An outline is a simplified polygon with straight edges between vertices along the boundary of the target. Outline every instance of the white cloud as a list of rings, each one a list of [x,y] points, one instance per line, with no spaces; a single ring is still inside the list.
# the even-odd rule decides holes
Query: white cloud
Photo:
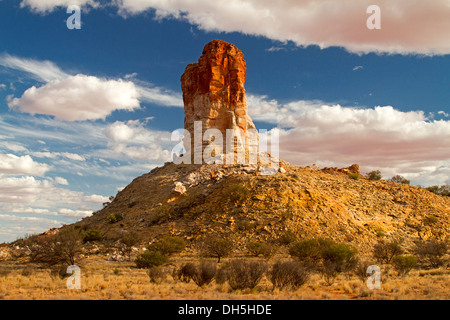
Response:
[[[47,82],[58,79],[61,80],[69,76],[66,72],[62,71],[57,65],[50,61],[45,60],[41,61],[33,59],[21,58],[4,53],[0,55],[0,65],[8,68],[25,72],[29,74],[36,80],[40,81]]]
[[[63,185],[69,185],[68,181],[65,178],[61,177],[55,177],[54,180],[56,184]]]
[[[300,165],[321,164],[325,166],[346,166],[353,163],[359,163],[365,170],[380,169],[386,174],[400,173],[417,180],[413,181],[422,184],[432,183],[431,176],[437,181],[450,181],[450,125],[450,121],[430,121],[422,111],[403,112],[388,106],[369,108],[358,108],[329,105],[319,101],[298,101],[282,104],[275,100],[271,100],[264,96],[249,95],[249,113],[254,120],[274,124],[281,128],[280,137],[280,154],[283,159]],[[448,173],[436,180],[436,172]]]
[[[26,90],[21,98],[15,98],[9,101],[8,106],[13,110],[32,114],[42,114],[54,116],[57,119],[69,121],[78,121],[87,120],[104,119],[115,110],[125,110],[132,111],[140,106],[138,98],[139,94],[134,84],[128,81],[99,79],[97,77],[78,74],[80,75],[70,76],[62,80],[53,80],[38,88],[34,86]]]
[[[94,0],[22,0],[20,7],[28,7],[34,11],[40,13],[47,13],[52,12],[55,8],[60,7],[66,8],[71,5],[72,5],[96,7],[100,4]]]
[[[36,152],[31,152],[31,155],[38,158],[48,158],[55,159],[59,157],[67,158],[68,159],[78,161],[85,161],[86,159],[85,157],[78,154],[71,153],[65,152],[53,152],[43,151],[40,151]]]
[[[358,70],[363,69],[363,66],[355,66],[353,69],[353,71],[357,71]]]
[[[265,37],[283,42],[292,41],[300,46],[317,45],[323,48],[334,46],[341,46],[352,52],[363,53],[371,52],[437,54],[450,54],[450,44],[447,37],[450,32],[450,8],[448,0],[425,1],[421,0],[379,0],[375,2],[381,9],[381,30],[368,30],[366,22],[370,15],[366,13],[367,8],[375,3],[371,0],[295,0],[264,1],[258,0],[234,1],[184,0],[161,1],[157,0],[118,0],[119,12],[124,15],[138,14],[153,8],[158,19],[174,18],[186,21],[206,31],[238,32]]]
[[[22,156],[18,156],[11,154],[0,154],[0,173],[7,174],[25,174],[30,175],[43,176],[47,171],[51,169],[50,165],[35,162],[29,155]]]

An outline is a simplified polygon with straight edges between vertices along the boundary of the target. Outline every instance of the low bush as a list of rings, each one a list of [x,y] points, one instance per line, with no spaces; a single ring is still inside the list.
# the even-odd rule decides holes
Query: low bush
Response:
[[[290,287],[295,289],[301,287],[309,278],[311,272],[307,267],[297,262],[291,261],[287,261],[283,262],[276,262],[273,266],[269,274],[269,279],[272,284],[274,289],[277,288],[281,289],[285,287]]]
[[[117,213],[114,213],[112,214],[107,217],[107,221],[112,224],[120,221],[123,220],[123,216],[121,214]]]
[[[162,267],[152,267],[154,268],[149,268],[147,271],[148,276],[151,283],[159,284],[164,280],[165,276],[165,274],[161,268]]]
[[[216,263],[208,261],[201,261],[199,265],[195,267],[194,271],[191,277],[194,282],[200,287],[207,285],[211,282],[216,274],[217,269],[216,268]]]
[[[391,180],[392,181],[403,184],[408,184],[408,185],[410,184],[410,180],[407,179],[400,175],[396,175],[392,177]]]
[[[247,249],[251,255],[256,257],[261,256],[262,256],[267,259],[269,259],[276,253],[277,249],[275,246],[269,243],[254,241],[252,241],[247,244]]]
[[[171,255],[182,252],[185,248],[185,244],[184,240],[178,237],[167,237],[160,240],[149,245],[147,248],[149,251],[154,252],[158,251],[163,254],[167,255]]]
[[[136,258],[135,262],[137,267],[140,268],[150,268],[157,267],[162,265],[168,260],[168,256],[158,251],[152,251],[146,250]]]
[[[416,267],[417,263],[417,259],[415,256],[411,255],[400,255],[393,258],[392,263],[396,271],[398,272],[399,276],[404,276],[409,273],[412,269]]]
[[[89,242],[98,241],[102,239],[102,234],[97,230],[88,230],[84,232],[83,241],[84,243]]]
[[[192,263],[186,263],[184,264],[183,264],[176,274],[176,278],[177,278],[181,281],[187,283],[191,280],[195,272],[196,272],[196,268],[194,264]]]
[[[228,283],[233,290],[252,289],[256,287],[261,280],[264,274],[267,269],[267,264],[261,261],[247,261],[240,259],[236,260],[232,260],[229,264],[227,271],[227,277]]]

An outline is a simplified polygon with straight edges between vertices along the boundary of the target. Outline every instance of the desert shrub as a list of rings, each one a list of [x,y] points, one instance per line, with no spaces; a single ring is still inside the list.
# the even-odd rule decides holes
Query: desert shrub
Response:
[[[272,284],[274,289],[277,288],[291,287],[295,289],[301,286],[309,279],[310,273],[310,269],[304,265],[297,262],[291,261],[286,261],[284,262],[276,262],[273,266],[269,274],[269,279]]]
[[[417,259],[415,256],[411,255],[399,255],[395,257],[394,257],[392,261],[392,263],[396,271],[398,272],[399,276],[404,276],[409,273],[412,269],[416,267],[417,263]]]
[[[297,235],[293,232],[289,230],[287,231],[281,235],[278,241],[283,245],[289,245],[294,242],[298,240],[298,239]]]
[[[102,235],[99,230],[95,230],[91,229],[93,230],[88,230],[84,232],[83,241],[84,243],[89,242],[98,241],[102,239]]]
[[[436,224],[439,220],[438,217],[434,216],[428,216],[424,218],[424,223],[428,225],[432,225]]]
[[[354,180],[358,180],[359,178],[360,177],[358,173],[350,173],[348,174],[349,178],[350,178]]]
[[[257,257],[261,255],[265,258],[268,259],[270,258],[276,253],[277,249],[275,246],[269,243],[254,241],[252,241],[247,244],[247,249],[251,255]]]
[[[215,278],[216,283],[220,285],[225,283],[227,280],[227,267],[225,266],[223,266],[219,268],[216,273]]]
[[[24,276],[28,277],[34,274],[35,270],[35,268],[31,266],[27,266],[23,269],[22,270],[21,275]]]
[[[436,268],[440,267],[446,263],[444,258],[448,250],[448,246],[446,241],[438,241],[433,239],[433,240],[417,242],[414,250],[416,255],[419,257],[419,261],[426,267]]]
[[[357,250],[345,244],[335,243],[330,245],[323,248],[322,253],[322,258],[325,262],[329,262],[336,265],[337,272],[347,272],[353,269],[357,262]]]
[[[400,175],[396,175],[392,177],[391,180],[398,183],[404,184],[408,184],[408,185],[410,184],[410,180],[406,179],[406,178]]]
[[[216,237],[210,237],[206,238],[203,244],[203,254],[206,256],[210,256],[217,257],[218,261],[216,262],[220,263],[220,259],[227,256],[232,252],[233,248],[233,244],[231,240],[226,238]]]
[[[345,244],[333,243],[323,247],[321,254],[323,260],[321,265],[320,271],[324,277],[328,285],[331,285],[338,274],[342,272],[348,272],[353,269],[357,263],[357,250]]]
[[[237,204],[237,203],[241,203],[247,199],[249,197],[250,191],[245,185],[237,184],[232,184],[225,188],[224,193],[225,198],[229,200],[231,202]]]
[[[176,279],[177,278],[181,281],[187,283],[191,280],[193,276],[196,271],[196,268],[194,264],[192,263],[186,263],[181,266],[181,268],[177,271],[176,275]]]
[[[182,252],[185,248],[185,244],[184,240],[178,237],[167,237],[151,244],[147,247],[148,250],[153,252],[158,251],[164,254],[169,255],[173,255],[173,254]]]
[[[147,274],[151,283],[159,284],[164,280],[165,276],[165,274],[161,268],[162,267],[152,267],[154,268],[150,268],[147,270]]]
[[[229,264],[227,275],[228,283],[233,290],[243,289],[247,288],[252,289],[256,287],[261,280],[264,274],[267,269],[267,264],[261,261],[247,261],[239,259],[237,260],[232,260]]]
[[[150,268],[157,267],[162,265],[168,260],[168,256],[158,251],[152,251],[146,250],[136,258],[135,263],[138,268]]]
[[[289,254],[293,257],[300,259],[302,261],[307,262],[314,263],[322,259],[322,254],[323,250],[333,244],[334,242],[328,239],[318,238],[320,239],[309,239],[298,241],[292,244],[289,250]]]
[[[107,217],[107,221],[110,223],[115,223],[120,221],[123,220],[123,216],[119,213],[114,213],[112,214]]]
[[[435,185],[437,186],[431,186],[427,188],[426,189],[431,192],[432,192],[438,195],[446,196],[450,196],[450,185],[445,185],[439,186]]]
[[[353,271],[356,276],[363,282],[366,282],[368,277],[370,276],[367,272],[368,267],[374,264],[367,261],[358,261],[355,265]]]
[[[43,235],[35,239],[35,244],[31,246],[30,260],[47,266],[62,265],[66,265],[66,266],[75,264],[76,257],[81,253],[81,235],[79,231],[73,228],[67,228],[59,231],[58,233],[49,235]]]
[[[201,261],[199,265],[195,266],[195,268],[193,274],[191,275],[191,279],[200,287],[207,285],[213,280],[215,275],[216,275],[216,263],[208,261]]]
[[[138,244],[140,240],[137,235],[133,233],[129,233],[122,237],[120,240],[119,248],[122,254],[123,255],[128,257],[129,259],[131,256],[132,250],[134,246]]]
[[[376,245],[375,243],[373,250],[373,255],[377,260],[378,261],[384,263],[390,263],[394,257],[395,257],[403,253],[402,242],[399,240],[393,239],[395,240],[387,241],[380,240]]]
[[[381,180],[382,177],[381,172],[380,170],[376,170],[369,172],[368,175],[369,180]]]

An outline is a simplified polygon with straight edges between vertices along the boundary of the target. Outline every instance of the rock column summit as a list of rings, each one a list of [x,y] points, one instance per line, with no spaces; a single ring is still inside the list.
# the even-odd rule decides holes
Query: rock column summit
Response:
[[[243,53],[234,45],[221,40],[214,40],[205,45],[202,55],[196,63],[188,64],[181,78],[185,114],[184,127],[190,134],[190,157],[198,159],[205,159],[199,158],[199,154],[210,153],[211,149],[205,150],[208,145],[213,144],[219,146],[222,154],[227,154],[227,133],[230,134],[230,128],[234,133],[233,142],[235,155],[239,148],[244,148],[246,156],[249,150],[257,151],[259,137],[254,124],[248,113],[248,106],[244,88],[246,77],[246,64]],[[210,137],[204,132],[215,132],[208,129],[217,129],[223,136],[222,142],[216,137]],[[195,144],[194,134],[199,127],[201,123],[201,136],[195,139],[201,139],[201,143]],[[188,151],[189,141],[185,140],[185,147]]]

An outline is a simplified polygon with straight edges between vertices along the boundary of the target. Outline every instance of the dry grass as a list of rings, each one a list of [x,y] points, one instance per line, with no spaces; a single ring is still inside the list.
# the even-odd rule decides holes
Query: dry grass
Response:
[[[145,269],[135,269],[133,262],[111,262],[97,256],[89,258],[80,265],[81,271],[81,290],[67,289],[66,280],[51,276],[49,270],[36,268],[31,268],[25,264],[9,262],[0,264],[0,299],[34,299],[38,300],[69,299],[119,300],[168,299],[176,300],[193,299],[225,300],[236,299],[243,299],[250,300],[255,299],[270,300],[281,299],[285,300],[296,299],[302,300],[329,299],[377,299],[400,300],[427,299],[427,300],[450,299],[450,292],[448,286],[450,282],[450,270],[440,269],[421,271],[415,270],[403,278],[399,278],[395,272],[386,267],[382,269],[381,290],[369,290],[364,283],[355,276],[339,275],[332,285],[328,286],[319,274],[313,274],[305,285],[298,289],[272,290],[272,285],[265,276],[258,286],[251,290],[232,290],[227,283],[219,285],[213,282],[206,286],[200,288],[194,282],[184,283],[172,277],[170,267],[166,271],[166,276],[160,284],[151,283]],[[175,263],[180,265],[187,260],[181,261]]]

